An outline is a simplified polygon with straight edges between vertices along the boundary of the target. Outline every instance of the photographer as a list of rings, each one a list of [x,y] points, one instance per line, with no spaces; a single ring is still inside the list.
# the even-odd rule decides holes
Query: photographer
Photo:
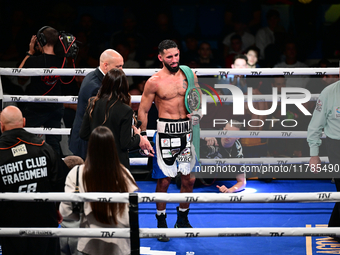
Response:
[[[63,64],[63,59],[55,54],[55,47],[59,41],[59,34],[57,30],[51,27],[45,26],[40,29],[37,34],[32,36],[26,56],[18,68],[61,68]],[[60,128],[64,109],[63,104],[55,103],[27,103],[24,111],[24,115],[26,118],[27,127],[35,127]],[[30,85],[28,87],[26,93],[29,95],[46,96],[44,95],[53,96],[58,96],[62,95],[61,90],[61,85],[60,76],[52,75],[47,76],[32,76]],[[46,135],[46,142],[61,156],[60,142],[61,140],[61,135]],[[36,56],[36,43],[42,54]]]
[[[242,144],[237,140],[240,138],[221,138],[207,137],[203,139],[206,141],[206,146],[203,146],[204,142],[201,142],[202,146],[201,147],[201,152],[202,158],[220,159],[231,158],[243,158]],[[216,185],[220,192],[227,193],[232,193],[238,191],[242,189],[246,186],[246,179],[244,174],[240,174],[236,176],[237,183],[230,188],[228,188],[224,185],[220,186]],[[222,130],[239,131],[243,125],[234,120],[230,120]]]

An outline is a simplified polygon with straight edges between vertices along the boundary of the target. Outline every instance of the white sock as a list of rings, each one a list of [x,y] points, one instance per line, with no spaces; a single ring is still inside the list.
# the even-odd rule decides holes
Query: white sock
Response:
[[[180,208],[179,207],[179,211],[181,212],[185,212],[190,208],[184,208],[186,209]]]
[[[162,214],[162,212],[165,216],[166,212],[166,209],[160,211],[158,210],[157,209],[157,214],[158,216]]]

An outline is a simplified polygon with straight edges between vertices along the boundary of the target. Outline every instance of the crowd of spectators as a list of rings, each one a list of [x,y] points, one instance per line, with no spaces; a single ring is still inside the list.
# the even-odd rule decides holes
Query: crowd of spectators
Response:
[[[123,48],[127,60],[134,61],[133,66],[148,67],[157,66],[157,44],[165,38],[177,41],[183,55],[182,64],[188,64],[194,60],[200,66],[198,52],[201,44],[209,44],[210,48],[209,58],[215,66],[225,67],[227,54],[242,53],[250,46],[256,45],[259,49],[259,63],[261,67],[271,67],[284,60],[284,41],[293,39],[297,42],[298,60],[303,62],[309,58],[337,58],[339,54],[339,46],[331,41],[337,30],[339,21],[329,24],[325,19],[326,11],[331,5],[317,1],[312,1],[307,5],[294,0],[280,1],[274,1],[246,0],[237,1],[227,1],[222,5],[213,4],[191,5],[193,11],[187,12],[185,7],[174,3],[166,7],[151,10],[145,6],[137,4],[133,6],[114,5],[106,3],[89,6],[84,3],[62,1],[56,4],[44,5],[42,13],[35,10],[31,12],[25,12],[25,3],[20,7],[14,7],[9,3],[2,8],[0,21],[2,34],[6,36],[6,40],[2,40],[0,50],[0,61],[21,61],[24,57],[27,50],[27,39],[45,24],[55,28],[59,31],[66,31],[73,34],[79,42],[80,50],[76,63],[78,67],[97,67],[100,53],[109,48]],[[304,23],[314,25],[315,29],[309,33],[303,32],[303,40],[301,40],[301,18],[297,18],[299,13],[306,13]],[[178,14],[186,15],[192,27],[176,19]],[[215,14],[217,18],[210,21],[208,14]],[[201,9],[206,9],[206,19],[199,16],[204,13]],[[206,31],[206,25],[210,26],[211,34]],[[317,9],[322,7],[325,12],[321,13]]]

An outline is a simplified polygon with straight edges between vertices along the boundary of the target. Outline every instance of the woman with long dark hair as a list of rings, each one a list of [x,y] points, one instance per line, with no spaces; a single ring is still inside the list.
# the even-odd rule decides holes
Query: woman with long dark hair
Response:
[[[139,147],[144,148],[149,142],[146,137],[140,136],[140,130],[133,125],[133,115],[134,113],[131,107],[131,98],[129,92],[128,94],[129,87],[127,79],[123,71],[119,69],[111,69],[104,77],[102,84],[96,96],[92,98],[90,98],[88,107],[85,113],[79,135],[83,139],[87,141],[93,129],[100,125],[107,126],[112,131],[115,138],[118,154],[120,161],[126,168],[130,169],[128,150],[135,149]],[[132,127],[134,131],[134,135],[132,135]]]
[[[89,139],[87,155],[84,165],[79,166],[78,174],[79,192],[133,192],[138,189],[137,184],[127,169],[120,163],[114,137],[112,133],[107,127],[99,126],[93,130]],[[127,204],[119,203],[84,202],[84,213],[80,225],[81,228],[125,228],[129,227],[128,212]],[[130,254],[130,240],[122,238],[79,238],[77,250],[84,254],[95,255],[108,254]],[[70,193],[75,191],[78,165],[68,173],[65,185],[65,191]],[[60,211],[62,216],[67,219],[76,220],[78,216],[72,212],[72,206],[71,202],[62,202],[60,206]]]

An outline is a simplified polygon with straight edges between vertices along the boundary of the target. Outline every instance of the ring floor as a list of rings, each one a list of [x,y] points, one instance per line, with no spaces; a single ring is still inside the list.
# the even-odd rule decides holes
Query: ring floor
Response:
[[[189,220],[192,226],[197,228],[276,227],[326,227],[333,208],[334,203],[324,202],[320,203],[206,203],[190,204]],[[340,254],[340,244],[327,237],[283,237],[204,237],[182,238],[171,238],[169,242],[160,242],[152,238],[141,239],[141,254],[195,255],[218,254],[236,254],[240,255],[271,254],[275,255],[292,254]],[[302,192],[336,192],[335,184],[328,180],[273,180],[268,183],[257,180],[248,180],[246,189],[259,193]],[[141,228],[153,228],[157,227],[155,203],[140,203],[139,208],[139,219]],[[218,192],[216,185],[224,184],[228,187],[233,186],[234,181],[216,181],[213,185],[195,188],[193,192]],[[168,227],[174,227],[177,215],[175,203],[168,203],[167,208],[167,219]],[[154,192],[157,183],[153,181],[138,181],[140,192]],[[175,183],[171,184],[168,191],[170,193],[180,192]]]

